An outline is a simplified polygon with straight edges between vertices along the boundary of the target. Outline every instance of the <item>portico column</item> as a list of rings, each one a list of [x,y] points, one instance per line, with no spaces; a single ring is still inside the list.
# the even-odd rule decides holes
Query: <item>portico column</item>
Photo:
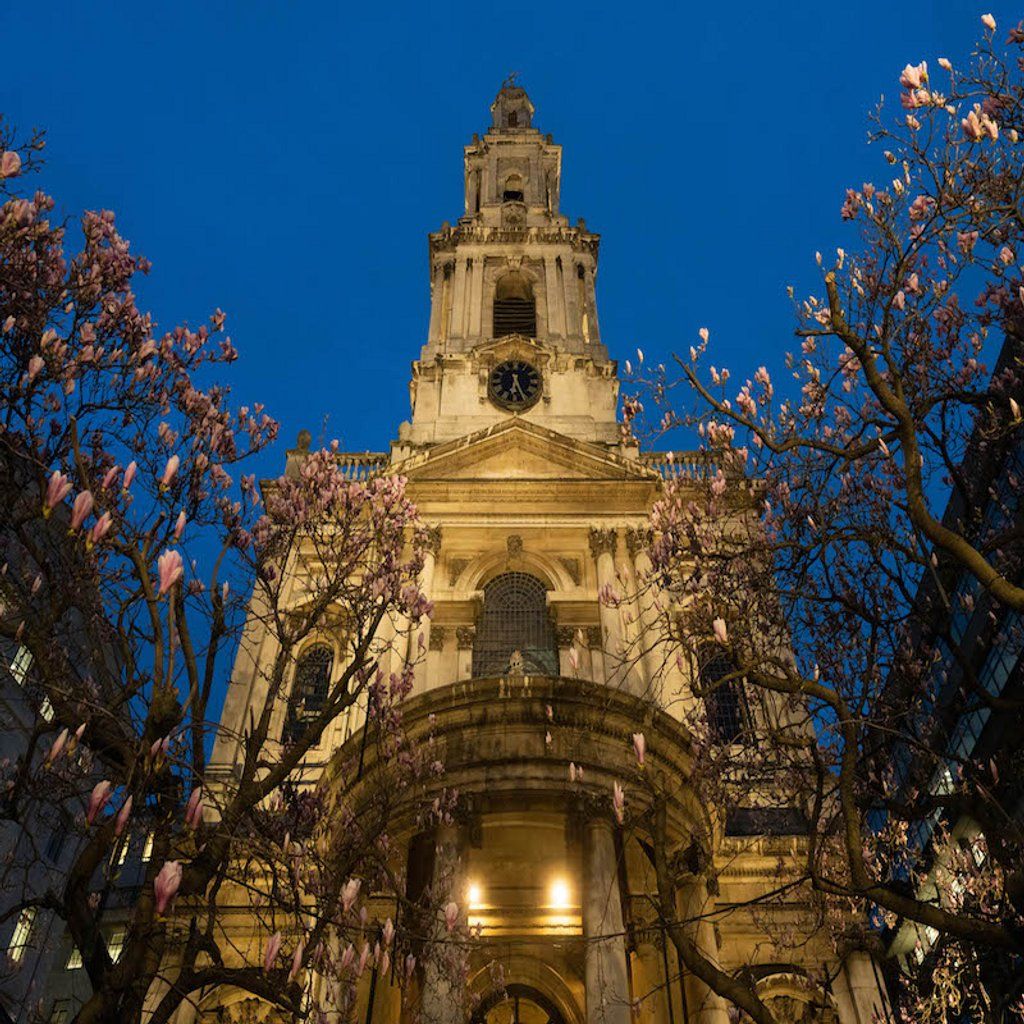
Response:
[[[600,604],[600,618],[604,642],[606,684],[613,685],[620,683],[624,676],[622,657],[622,627],[619,609],[602,600]],[[591,528],[590,533],[590,550],[596,561],[598,588],[606,592],[610,590],[617,593],[617,584],[614,564],[617,536],[614,529]]]
[[[427,681],[428,653],[430,649],[430,638],[431,622],[429,616],[424,616],[418,624],[414,622],[410,635],[410,659],[415,663],[414,676],[414,692],[422,692],[426,687]],[[424,562],[420,577],[420,590],[428,600],[432,599],[436,560],[441,546],[441,527],[436,525],[428,528],[424,556]],[[422,647],[419,639],[422,634]]]
[[[700,876],[691,876],[680,888],[676,899],[680,916],[699,952],[718,967],[717,943],[713,922],[707,915],[712,908],[705,879]],[[726,1001],[690,972],[686,972],[684,984],[690,1024],[730,1024]]]
[[[587,1024],[630,1024],[630,1005],[623,920],[614,841],[611,823],[606,817],[594,817],[585,823],[583,829],[583,931],[585,943],[585,984]]]
[[[474,626],[457,626],[456,631],[457,657],[457,679],[461,681],[470,679],[472,674],[472,656],[476,630]]]
[[[650,692],[657,688],[662,674],[661,664],[668,652],[661,647],[658,625],[658,613],[655,606],[656,588],[652,571],[653,567],[648,549],[651,542],[651,530],[629,527],[626,532],[626,544],[632,559],[633,577],[639,618],[640,638],[646,680]],[[658,692],[651,692],[656,699],[662,695]]]
[[[458,927],[466,924],[464,890],[465,846],[463,830],[456,825],[442,825],[436,831],[431,893],[436,909],[428,930],[429,938],[423,965],[421,999],[421,1024],[464,1024],[465,1016],[460,952],[448,943],[451,936],[443,919],[443,909],[450,900],[459,905]]]

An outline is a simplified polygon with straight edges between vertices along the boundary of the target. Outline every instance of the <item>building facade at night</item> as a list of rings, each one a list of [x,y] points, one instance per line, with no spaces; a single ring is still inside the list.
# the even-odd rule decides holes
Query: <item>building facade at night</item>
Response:
[[[824,941],[807,940],[799,962],[779,962],[759,918],[743,907],[800,857],[799,830],[742,827],[686,784],[692,739],[681,720],[695,705],[686,661],[657,658],[656,624],[648,609],[598,600],[602,588],[628,588],[649,571],[649,513],[667,477],[700,480],[701,458],[642,452],[617,421],[619,376],[601,336],[595,293],[599,238],[560,212],[561,148],[533,126],[534,109],[524,89],[506,82],[492,106],[491,128],[465,148],[465,213],[429,237],[431,306],[427,340],[411,370],[411,415],[386,453],[339,455],[340,470],[355,479],[386,471],[401,474],[432,535],[421,584],[435,608],[429,620],[399,624],[395,635],[416,657],[416,682],[402,717],[412,736],[432,735],[446,772],[436,785],[460,793],[454,821],[424,832],[412,803],[389,830],[401,852],[397,867],[412,889],[417,879],[444,885],[482,933],[462,989],[422,972],[405,997],[385,978],[367,979],[354,1020],[547,1024],[728,1024],[727,1005],[681,967],[651,908],[654,869],[642,842],[616,825],[609,798],[614,784],[636,769],[630,736],[646,734],[649,771],[682,780],[669,812],[673,847],[685,851],[697,835],[710,837],[718,891],[680,881],[679,906],[701,951],[725,970],[750,976],[782,1020],[868,1024],[883,1005],[874,966],[864,952],[837,958]],[[255,624],[229,690],[212,764],[229,779],[259,675],[260,639]],[[216,991],[179,1017],[201,1021],[274,1020],[273,1011],[243,992]],[[308,703],[340,669],[340,650],[327,635],[299,653],[295,673]],[[360,743],[359,719],[339,720],[305,768],[308,780],[327,774]],[[297,473],[310,445],[306,434],[288,455],[287,473]],[[777,909],[798,930],[806,908],[795,899]],[[282,701],[279,729],[287,731],[290,709]]]

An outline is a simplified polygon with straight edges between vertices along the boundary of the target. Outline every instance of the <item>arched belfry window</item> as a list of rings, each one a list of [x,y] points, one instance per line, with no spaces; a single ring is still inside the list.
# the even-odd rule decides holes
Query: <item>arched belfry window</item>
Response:
[[[506,673],[514,650],[521,652],[524,674],[558,675],[558,656],[553,627],[547,606],[545,585],[537,578],[522,572],[509,572],[494,578],[484,587],[484,607],[475,635],[473,649],[473,677],[499,676]]]
[[[697,658],[701,689],[705,691],[704,702],[710,731],[714,739],[722,743],[738,742],[749,725],[750,715],[742,680],[738,678],[728,679],[738,670],[731,659],[718,646],[706,644],[699,649]]]
[[[289,702],[285,739],[297,736],[303,728],[305,721],[319,713],[325,705],[329,692],[333,663],[333,651],[325,644],[317,644],[303,651],[297,662]]]
[[[524,198],[523,178],[518,174],[511,174],[506,179],[503,192],[503,202],[523,202]]]
[[[496,285],[493,307],[493,338],[499,338],[512,334],[520,334],[531,338],[536,336],[536,302],[530,282],[520,272],[510,272],[499,279]]]

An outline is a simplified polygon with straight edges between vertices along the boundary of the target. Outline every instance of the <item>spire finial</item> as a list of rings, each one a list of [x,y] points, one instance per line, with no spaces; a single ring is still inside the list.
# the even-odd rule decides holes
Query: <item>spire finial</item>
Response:
[[[502,85],[502,90],[507,89],[518,88],[518,79],[521,73],[518,71],[511,71],[507,76]]]

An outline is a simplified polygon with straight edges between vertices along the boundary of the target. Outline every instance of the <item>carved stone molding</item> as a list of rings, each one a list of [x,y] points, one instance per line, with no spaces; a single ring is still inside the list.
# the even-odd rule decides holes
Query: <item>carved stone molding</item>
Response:
[[[581,582],[581,569],[579,560],[574,558],[566,557],[561,557],[559,560],[566,570],[575,586],[579,586]]]
[[[440,551],[442,536],[442,529],[440,525],[435,525],[426,527],[426,533],[425,548],[436,557]]]
[[[458,626],[456,629],[456,635],[457,649],[464,650],[472,649],[474,642],[476,630],[475,626]]]
[[[604,529],[595,527],[590,529],[589,536],[589,546],[592,555],[596,558],[603,553],[615,554],[617,543],[617,535],[615,530],[610,528]]]
[[[429,649],[432,651],[442,651],[444,647],[447,637],[447,629],[442,626],[432,626],[429,638]]]
[[[633,557],[639,552],[649,548],[653,540],[653,531],[649,528],[627,527],[626,532],[626,544],[629,552]]]
[[[573,643],[576,631],[572,626],[557,626],[555,632],[557,645],[559,649],[564,649],[570,647]]]
[[[523,542],[521,536],[513,534],[507,537],[507,553],[509,561],[512,562],[521,558],[523,553]]]
[[[469,563],[469,559],[461,558],[454,558],[449,560],[448,565],[449,570],[448,581],[449,587],[454,587]]]

